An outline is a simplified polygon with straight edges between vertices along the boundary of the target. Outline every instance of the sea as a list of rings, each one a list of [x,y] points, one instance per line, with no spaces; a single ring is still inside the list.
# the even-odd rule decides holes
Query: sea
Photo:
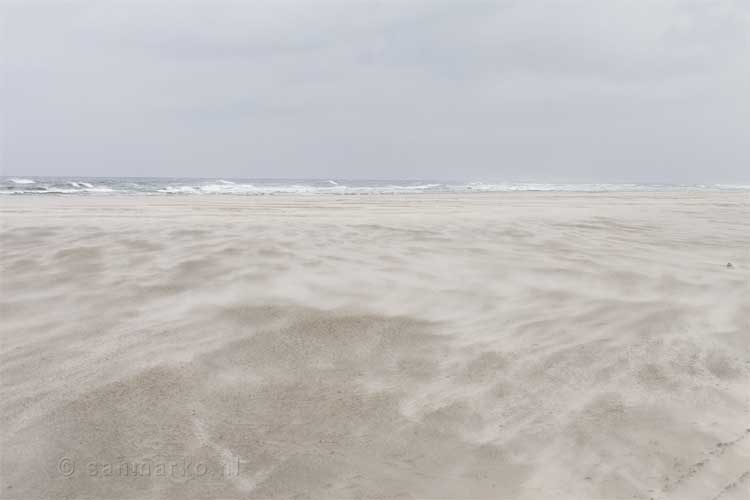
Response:
[[[750,191],[750,185],[736,184],[719,184],[575,183],[506,182],[412,180],[293,179],[192,178],[82,177],[0,177],[0,195],[29,196],[51,195],[64,196],[78,195],[93,196],[120,195],[184,196],[207,195],[242,195],[251,196],[272,195],[345,195],[459,193],[511,192],[517,191],[584,192],[667,191]]]

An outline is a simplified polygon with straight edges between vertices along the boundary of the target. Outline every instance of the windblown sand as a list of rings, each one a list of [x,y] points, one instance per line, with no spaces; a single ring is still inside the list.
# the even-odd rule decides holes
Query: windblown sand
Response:
[[[256,498],[285,497],[555,498],[747,498],[750,481],[750,195],[721,193],[585,194],[511,193],[451,196],[235,197],[6,197],[2,199],[0,333],[2,337],[0,410],[2,498]]]

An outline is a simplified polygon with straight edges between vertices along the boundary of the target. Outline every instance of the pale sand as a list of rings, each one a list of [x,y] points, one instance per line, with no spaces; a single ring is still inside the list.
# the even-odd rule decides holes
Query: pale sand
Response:
[[[746,498],[750,481],[750,196],[746,194],[515,194],[444,196],[59,198],[7,197],[2,198],[2,288],[0,298],[2,349],[2,496],[10,498],[406,497],[443,498]],[[139,466],[139,475],[126,475],[123,465]]]

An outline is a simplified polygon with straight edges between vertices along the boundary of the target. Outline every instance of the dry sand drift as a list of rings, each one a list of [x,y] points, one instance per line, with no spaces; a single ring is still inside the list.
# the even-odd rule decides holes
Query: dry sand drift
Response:
[[[750,481],[750,205],[747,193],[510,194],[308,197],[146,197],[4,198],[2,202],[0,325],[1,349],[2,498],[267,498],[271,497],[574,498],[746,498]]]

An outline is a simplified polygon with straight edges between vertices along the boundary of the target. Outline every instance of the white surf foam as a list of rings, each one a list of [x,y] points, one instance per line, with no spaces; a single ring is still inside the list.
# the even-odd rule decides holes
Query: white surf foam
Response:
[[[171,194],[191,195],[357,195],[443,193],[469,193],[535,191],[562,192],[654,192],[715,191],[750,191],[750,185],[732,185],[728,184],[696,185],[612,184],[600,183],[577,184],[526,182],[490,182],[484,181],[462,182],[408,181],[304,180],[230,180],[222,179],[190,180],[175,178],[164,179],[152,178],[131,179],[115,178],[90,179],[72,178],[4,178],[0,183],[0,194],[105,194],[109,193],[159,195]]]

